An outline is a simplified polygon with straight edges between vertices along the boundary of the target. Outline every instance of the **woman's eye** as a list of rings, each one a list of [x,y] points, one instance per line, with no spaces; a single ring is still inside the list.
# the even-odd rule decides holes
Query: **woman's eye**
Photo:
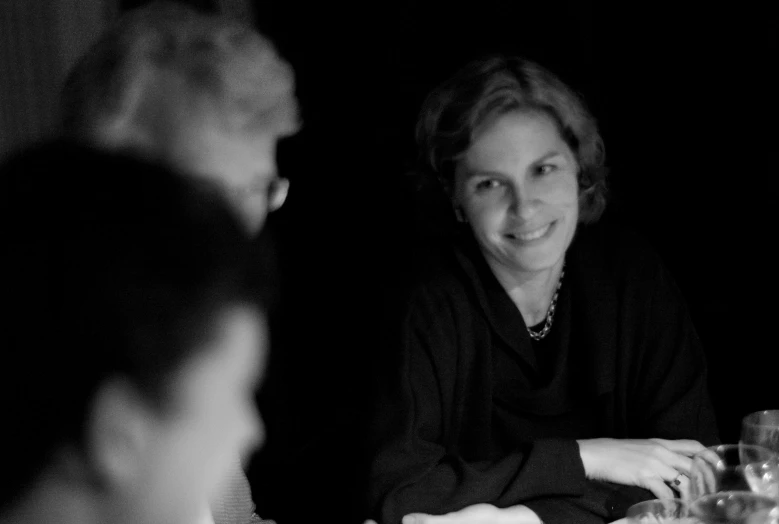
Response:
[[[536,168],[536,174],[541,176],[546,175],[556,170],[557,166],[553,164],[542,164]]]
[[[498,180],[492,179],[485,179],[477,182],[475,186],[476,191],[479,192],[490,190],[499,187],[500,183]]]

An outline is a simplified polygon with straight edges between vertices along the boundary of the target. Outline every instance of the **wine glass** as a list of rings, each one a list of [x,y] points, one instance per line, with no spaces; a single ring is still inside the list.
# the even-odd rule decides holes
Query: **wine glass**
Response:
[[[768,410],[751,413],[743,418],[742,422],[741,443],[748,444],[758,445],[771,450],[779,455],[779,410]]]
[[[779,504],[773,499],[764,495],[743,491],[728,491],[704,495],[690,504],[690,516],[705,524],[779,524]]]
[[[724,492],[751,492],[779,500],[779,456],[770,450],[759,446],[747,444],[730,444],[710,447],[696,454],[693,458],[690,476],[690,488],[692,500],[708,495]]]
[[[627,511],[625,521],[628,524],[696,524],[697,520],[689,516],[689,505],[680,499],[653,499],[632,505]]]

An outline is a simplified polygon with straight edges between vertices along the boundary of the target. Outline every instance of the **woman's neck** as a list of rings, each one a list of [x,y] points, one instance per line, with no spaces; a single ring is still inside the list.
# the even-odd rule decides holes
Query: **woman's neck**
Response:
[[[556,264],[547,269],[531,272],[521,272],[511,271],[504,267],[492,262],[488,258],[488,263],[499,282],[520,311],[527,326],[535,326],[544,320],[558,285],[565,258],[561,258]]]

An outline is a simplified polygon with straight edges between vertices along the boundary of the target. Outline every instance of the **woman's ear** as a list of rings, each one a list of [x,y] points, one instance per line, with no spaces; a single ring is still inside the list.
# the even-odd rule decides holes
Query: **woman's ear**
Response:
[[[452,201],[453,208],[457,221],[460,223],[467,223],[467,218],[461,206],[458,204],[453,200]]]
[[[449,180],[445,178],[439,174],[437,177],[438,182],[443,190],[444,194],[451,200],[453,200],[455,195],[454,184],[454,180]]]
[[[153,437],[154,414],[135,386],[125,379],[113,378],[102,384],[94,397],[87,421],[85,438],[86,452],[90,466],[99,480],[107,486],[125,486],[134,484],[140,480],[146,464],[144,457]]]
[[[438,178],[439,183],[443,191],[452,207],[456,220],[461,223],[467,222],[467,219],[461,206],[457,200],[453,180],[448,180],[439,175]]]

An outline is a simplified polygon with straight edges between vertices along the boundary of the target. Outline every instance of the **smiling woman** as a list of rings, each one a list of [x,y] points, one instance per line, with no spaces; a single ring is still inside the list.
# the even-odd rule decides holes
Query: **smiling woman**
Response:
[[[548,272],[552,284],[560,280],[565,254],[573,238],[578,222],[578,165],[574,153],[562,139],[554,122],[545,113],[511,112],[498,118],[474,140],[461,161],[457,163],[452,200],[464,220],[469,223],[490,267],[504,287],[514,290],[541,272]],[[534,325],[545,319],[547,307],[523,312],[527,325]],[[517,298],[521,300],[522,294],[517,292]]]
[[[718,438],[707,391],[704,356],[682,297],[656,254],[638,235],[600,219],[606,200],[603,149],[595,121],[576,94],[542,66],[517,58],[494,57],[471,63],[427,97],[417,128],[421,173],[438,181],[457,218],[456,233],[431,248],[398,318],[392,319],[389,340],[398,353],[395,373],[378,401],[369,502],[381,522],[464,522],[486,510],[493,522],[512,516],[558,523],[600,523],[622,517],[628,506],[641,499],[685,495],[690,456]]]

